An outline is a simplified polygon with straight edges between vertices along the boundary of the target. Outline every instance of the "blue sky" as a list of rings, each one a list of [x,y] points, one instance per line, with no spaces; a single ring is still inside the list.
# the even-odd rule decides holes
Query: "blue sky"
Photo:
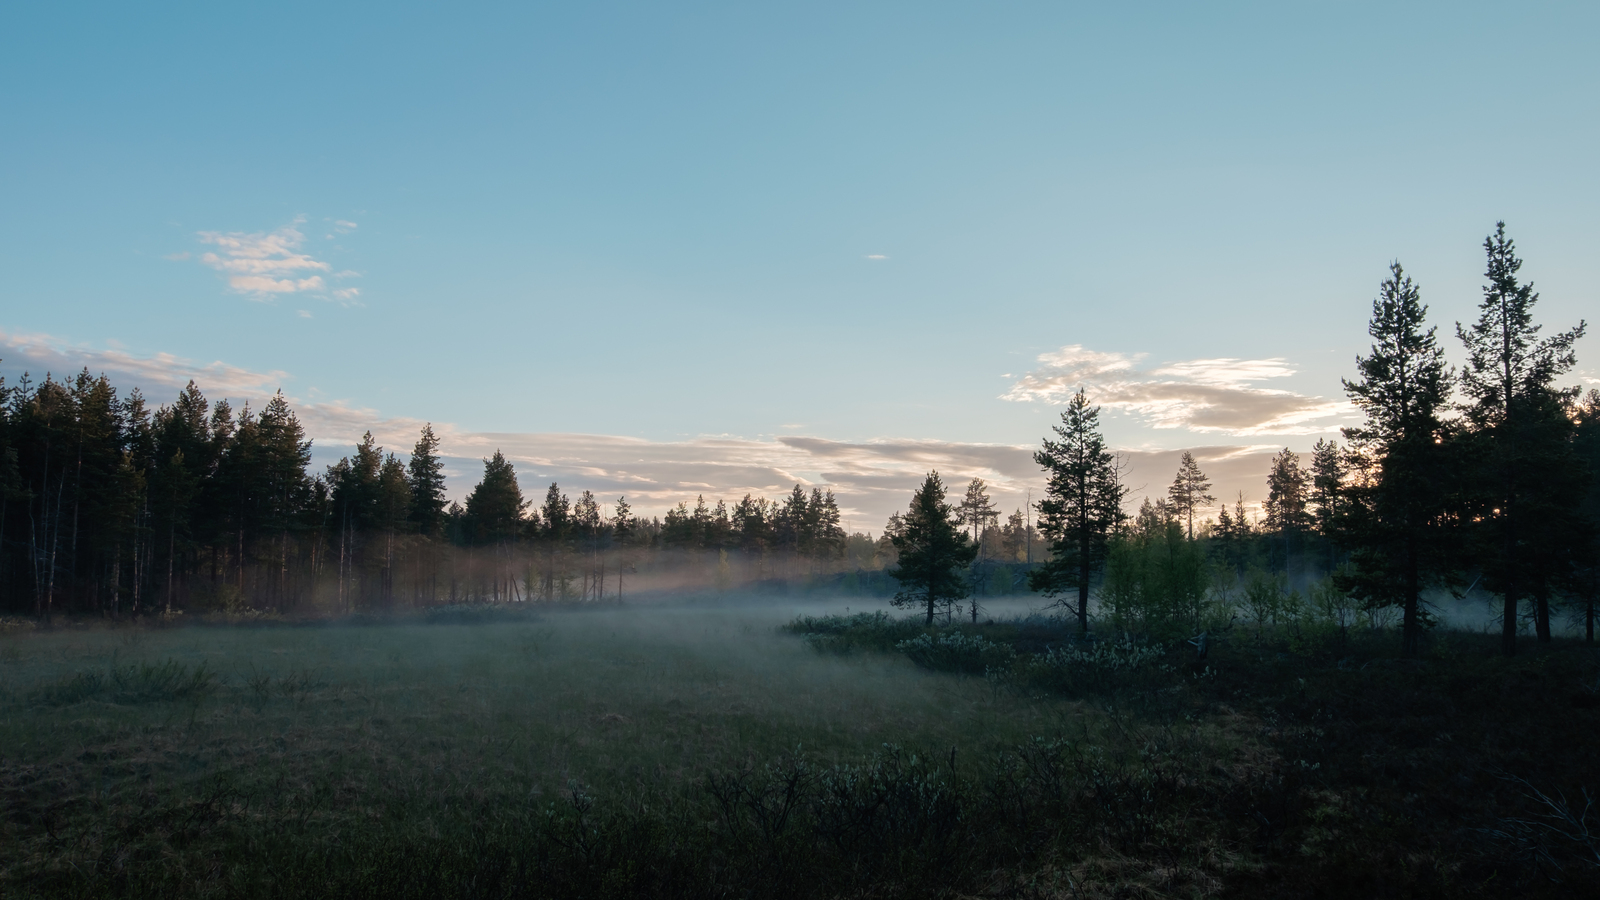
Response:
[[[444,425],[464,491],[478,456],[507,445],[529,485],[541,478],[662,503],[801,481],[832,484],[872,528],[924,465],[987,478],[1016,500],[1031,482],[1025,451],[1050,427],[1062,392],[1082,382],[1103,397],[1112,441],[1141,454],[1156,487],[1177,447],[1204,447],[1228,490],[1260,491],[1265,447],[1306,448],[1341,422],[1339,377],[1350,374],[1374,292],[1395,257],[1419,280],[1442,332],[1475,314],[1484,235],[1504,217],[1543,296],[1539,315],[1554,330],[1593,313],[1600,288],[1600,133],[1600,8],[1590,4],[810,4],[12,4],[0,13],[0,354],[6,374],[88,364],[161,399],[192,374],[214,398],[284,388],[329,453],[369,426],[399,449],[424,419]],[[1580,368],[1598,378],[1594,351],[1580,345]]]

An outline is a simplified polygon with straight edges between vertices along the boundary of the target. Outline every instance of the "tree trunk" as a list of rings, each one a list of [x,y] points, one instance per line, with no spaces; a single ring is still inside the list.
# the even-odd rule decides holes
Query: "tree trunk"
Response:
[[[1537,643],[1550,643],[1552,639],[1550,620],[1550,605],[1547,591],[1542,589],[1535,592],[1534,602],[1535,606],[1535,618]]]
[[[1514,585],[1508,587],[1504,593],[1503,602],[1502,642],[1501,647],[1503,655],[1509,657],[1516,655],[1517,649],[1517,622],[1520,597]]]
[[[1087,634],[1089,630],[1087,610],[1088,609],[1090,568],[1088,553],[1088,542],[1084,541],[1080,546],[1080,565],[1078,591],[1079,595],[1077,613],[1081,634]]]
[[[1402,657],[1406,659],[1416,659],[1420,654],[1420,639],[1421,625],[1419,620],[1420,586],[1419,566],[1414,536],[1407,539],[1406,564],[1407,587],[1403,607],[1402,634]]]

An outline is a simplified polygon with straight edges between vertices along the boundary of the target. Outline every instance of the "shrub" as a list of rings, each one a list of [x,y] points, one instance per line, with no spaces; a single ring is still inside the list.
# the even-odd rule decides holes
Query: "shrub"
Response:
[[[782,626],[783,630],[802,635],[813,649],[822,652],[846,654],[862,650],[885,652],[893,651],[899,643],[923,632],[925,627],[914,618],[896,619],[880,611],[873,613],[862,613],[849,616],[800,616]]]
[[[1052,649],[1019,662],[1015,675],[1028,684],[1066,694],[1109,694],[1125,687],[1141,686],[1171,671],[1172,667],[1164,662],[1166,651],[1162,646],[1139,643],[1128,636],[1117,640],[1087,642],[1078,645]]]
[[[949,632],[934,636],[925,633],[898,643],[896,649],[905,654],[917,665],[934,670],[982,674],[991,669],[1008,670],[1016,659],[1016,652],[1009,646],[988,641],[981,635]]]

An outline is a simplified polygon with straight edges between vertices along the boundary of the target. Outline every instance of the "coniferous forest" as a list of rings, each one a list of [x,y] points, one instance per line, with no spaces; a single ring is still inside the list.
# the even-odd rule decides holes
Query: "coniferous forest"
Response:
[[[1115,453],[1104,445],[1092,397],[1080,391],[1036,457],[1049,484],[1036,509],[1001,517],[978,478],[948,510],[952,524],[971,544],[941,551],[957,563],[919,603],[950,618],[961,605],[975,619],[982,597],[1035,590],[1072,613],[1087,632],[1092,608],[1118,627],[1172,636],[1243,616],[1263,621],[1318,608],[1347,625],[1354,615],[1397,617],[1404,653],[1414,656],[1431,621],[1429,595],[1499,597],[1503,652],[1515,653],[1518,632],[1529,622],[1539,642],[1567,623],[1594,639],[1599,521],[1600,391],[1565,386],[1585,324],[1546,334],[1533,315],[1538,298],[1502,225],[1483,243],[1488,262],[1478,319],[1455,329],[1467,361],[1453,369],[1417,285],[1396,262],[1372,306],[1369,349],[1343,386],[1365,420],[1303,456],[1285,449],[1272,460],[1259,507],[1218,497],[1193,457],[1186,453],[1168,491],[1132,510]],[[624,599],[628,591],[802,583],[867,594],[895,592],[901,556],[924,542],[929,495],[889,520],[878,538],[844,533],[833,492],[797,485],[783,498],[681,502],[661,518],[636,518],[627,500],[549,487],[542,498],[524,496],[513,466],[497,450],[462,503],[448,502],[438,440],[428,426],[403,455],[366,439],[323,473],[310,470],[310,442],[281,391],[258,410],[208,400],[192,382],[170,403],[157,404],[86,370],[69,379],[0,383],[0,607],[11,614],[129,617],[211,612],[340,615],[478,602],[600,603]]]

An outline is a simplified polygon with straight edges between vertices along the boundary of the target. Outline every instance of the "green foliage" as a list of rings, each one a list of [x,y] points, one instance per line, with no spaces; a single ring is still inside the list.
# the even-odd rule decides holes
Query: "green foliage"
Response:
[[[1161,641],[1191,636],[1202,630],[1213,606],[1210,596],[1212,574],[1202,545],[1186,538],[1181,524],[1153,518],[1117,536],[1111,543],[1104,581],[1099,594],[1102,613],[1118,630],[1146,635]]]
[[[925,607],[925,622],[931,625],[938,610],[949,611],[953,603],[967,596],[971,590],[965,570],[976,557],[977,548],[960,529],[960,522],[952,506],[945,502],[945,488],[937,472],[930,472],[916,493],[898,531],[890,537],[898,554],[897,566],[888,573],[901,584],[892,602],[899,607]]]
[[[1255,568],[1246,574],[1242,594],[1242,608],[1255,623],[1258,639],[1262,636],[1264,628],[1269,625],[1277,625],[1294,621],[1302,607],[1298,593],[1288,591],[1285,577]]]
[[[1111,535],[1126,517],[1121,508],[1127,489],[1120,480],[1115,457],[1108,449],[1098,427],[1098,407],[1091,407],[1083,390],[1078,391],[1061,415],[1061,424],[1052,428],[1059,440],[1045,439],[1033,458],[1047,473],[1046,496],[1039,501],[1039,528],[1050,541],[1050,558],[1028,574],[1031,587],[1051,598],[1061,597],[1071,591],[1076,593],[1076,611],[1081,631],[1088,631],[1088,600],[1091,581],[1105,562]]]

